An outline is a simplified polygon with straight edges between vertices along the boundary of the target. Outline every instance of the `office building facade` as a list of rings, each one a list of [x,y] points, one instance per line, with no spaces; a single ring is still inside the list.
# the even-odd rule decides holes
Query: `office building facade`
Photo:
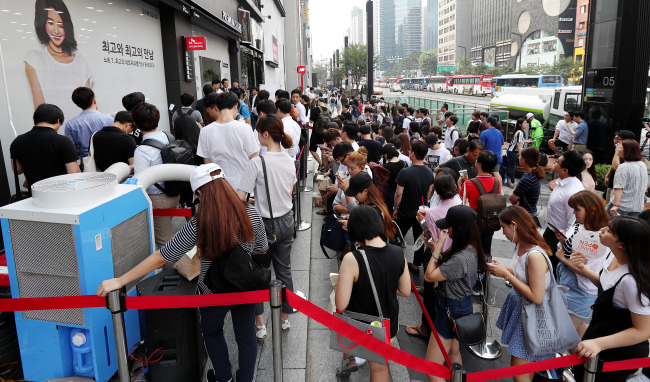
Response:
[[[511,50],[511,26],[509,22],[512,11],[512,4],[513,0],[474,0],[474,4],[472,12],[472,21],[474,24],[472,31],[472,44],[470,58],[473,65],[483,63],[488,66],[501,66],[510,64]]]
[[[472,45],[473,11],[474,0],[439,0],[438,31],[438,65],[439,71],[447,72],[452,71],[462,57],[470,57],[471,49]]]

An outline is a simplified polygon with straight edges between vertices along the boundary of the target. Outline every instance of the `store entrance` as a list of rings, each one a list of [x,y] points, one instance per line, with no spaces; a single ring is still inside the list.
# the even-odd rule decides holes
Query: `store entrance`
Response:
[[[206,84],[211,84],[212,81],[215,80],[221,81],[222,78],[221,73],[221,62],[222,61],[200,56],[200,69],[202,85],[201,87]]]

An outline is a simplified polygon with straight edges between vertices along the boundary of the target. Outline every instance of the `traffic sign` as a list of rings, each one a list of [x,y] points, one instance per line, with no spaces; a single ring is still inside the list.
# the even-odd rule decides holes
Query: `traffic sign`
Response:
[[[297,73],[300,74],[305,74],[306,72],[306,66],[298,66],[297,69]]]
[[[186,50],[206,50],[206,41],[204,36],[191,36],[185,38],[186,46]]]

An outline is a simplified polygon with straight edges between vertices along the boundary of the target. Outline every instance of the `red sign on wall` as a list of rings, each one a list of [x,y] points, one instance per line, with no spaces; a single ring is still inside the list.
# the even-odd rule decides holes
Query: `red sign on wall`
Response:
[[[189,50],[206,50],[206,46],[205,37],[203,36],[190,36],[192,37],[187,37],[185,38],[186,42],[186,49]]]
[[[304,66],[298,66],[297,69],[297,73],[300,74],[305,74],[306,72],[306,67]]]

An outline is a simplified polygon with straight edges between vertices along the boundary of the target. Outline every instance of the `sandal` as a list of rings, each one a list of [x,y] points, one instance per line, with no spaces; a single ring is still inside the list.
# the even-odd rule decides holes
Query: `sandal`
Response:
[[[427,339],[430,338],[428,334],[422,331],[418,325],[414,326],[407,326],[405,327],[405,331],[408,335],[420,337]]]
[[[265,325],[260,325],[262,326],[255,325],[256,337],[258,342],[263,342],[267,336],[267,332],[266,327]]]
[[[352,372],[356,372],[358,369],[354,355],[343,359],[340,366],[337,370],[336,375],[338,377],[350,376]]]

